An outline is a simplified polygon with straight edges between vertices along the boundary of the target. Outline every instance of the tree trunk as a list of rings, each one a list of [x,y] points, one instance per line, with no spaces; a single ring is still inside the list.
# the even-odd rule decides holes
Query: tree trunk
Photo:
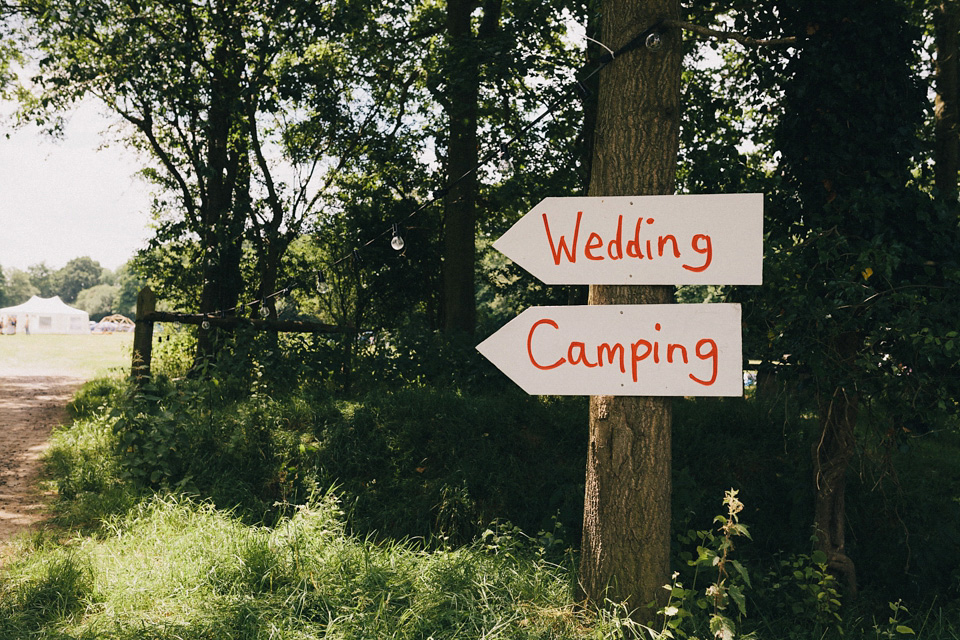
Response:
[[[858,395],[855,389],[839,383],[833,388],[829,400],[819,400],[820,437],[812,448],[815,496],[814,530],[817,537],[817,548],[825,553],[828,559],[828,568],[842,578],[848,595],[855,597],[857,593],[857,582],[854,562],[845,552],[845,499],[846,477],[850,462],[855,452],[855,428],[858,415]],[[839,336],[835,344],[840,363],[851,363],[859,349],[859,340],[855,334],[847,333]]]
[[[483,4],[483,19],[475,36],[473,31],[471,14],[478,4],[477,0],[447,0],[446,30],[449,41],[449,54],[447,74],[448,91],[446,108],[449,119],[449,136],[447,152],[447,167],[449,190],[444,202],[444,242],[441,303],[442,307],[441,325],[446,333],[474,333],[476,325],[475,271],[476,253],[475,245],[478,178],[476,171],[479,159],[477,130],[480,93],[480,65],[483,42],[497,32],[501,10],[501,0],[486,0]]]
[[[206,175],[202,176],[205,187],[201,199],[203,262],[203,281],[199,312],[208,314],[227,313],[233,314],[243,287],[241,270],[244,212],[238,213],[235,200],[241,166],[248,168],[245,154],[232,148],[231,139],[238,118],[237,99],[241,92],[238,73],[227,65],[231,54],[226,45],[220,44],[216,53],[217,65],[211,79],[212,92],[206,130]],[[198,332],[197,349],[195,361],[198,365],[215,358],[218,349],[214,330],[201,328]]]
[[[477,177],[475,170],[478,161],[477,120],[479,93],[479,62],[471,22],[471,13],[474,3],[469,0],[448,0],[446,26],[450,44],[450,64],[447,75],[449,90],[448,98],[449,134],[447,160],[448,183],[453,183],[445,199],[442,308],[442,325],[446,333],[462,332],[472,334],[475,328],[475,288],[474,284]]]
[[[662,602],[668,592],[661,587],[670,582],[669,561],[671,506],[671,401],[665,397],[591,397],[580,585],[582,597],[601,605],[606,598],[627,603],[640,621],[651,620],[656,610],[646,608],[649,603]],[[649,195],[673,193],[678,145],[681,48],[679,32],[663,33],[663,47],[656,52],[643,47],[620,56],[601,73],[590,195]],[[602,42],[615,50],[640,31],[662,18],[676,18],[679,10],[676,0],[603,0]],[[590,304],[639,304],[672,302],[672,286],[590,286]]]
[[[958,67],[958,38],[960,38],[960,5],[954,0],[946,0],[935,7],[936,83],[935,112],[935,185],[942,199],[955,198],[958,185],[958,171],[960,171],[960,106],[958,106],[958,85],[960,78]]]

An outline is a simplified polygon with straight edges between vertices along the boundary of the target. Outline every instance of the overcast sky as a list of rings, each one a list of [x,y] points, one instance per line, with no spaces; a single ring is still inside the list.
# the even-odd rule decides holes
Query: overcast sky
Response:
[[[6,118],[15,106],[0,102],[0,267],[22,269],[41,262],[56,270],[75,257],[89,256],[106,268],[115,269],[134,256],[152,235],[150,227],[150,187],[134,175],[142,164],[133,153],[117,142],[106,148],[101,147],[115,138],[106,130],[111,124],[90,100],[70,115],[63,139],[54,141],[33,126],[15,130]],[[572,22],[568,25],[574,32],[573,40],[582,39],[582,27]]]
[[[104,149],[99,148],[111,138],[106,129],[110,124],[92,104],[86,104],[71,116],[63,140],[52,140],[33,126],[14,131],[6,121],[0,121],[0,267],[22,269],[41,262],[56,270],[75,257],[89,256],[106,268],[115,269],[130,259],[151,235],[149,213],[150,187],[137,177],[138,162],[136,156],[118,143]],[[7,106],[1,112],[10,113]]]

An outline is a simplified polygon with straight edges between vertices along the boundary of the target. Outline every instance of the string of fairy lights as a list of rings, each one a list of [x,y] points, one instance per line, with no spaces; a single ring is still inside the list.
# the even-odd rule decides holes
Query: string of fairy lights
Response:
[[[360,251],[389,236],[389,246],[399,252],[407,246],[400,232],[403,224],[444,198],[458,185],[485,166],[493,162],[509,158],[511,147],[528,136],[541,121],[554,114],[558,106],[574,91],[585,98],[591,95],[586,83],[623,54],[642,47],[654,52],[661,48],[664,19],[660,19],[638,33],[625,44],[615,51],[591,38],[586,38],[607,50],[593,65],[591,70],[587,64],[576,72],[574,76],[583,75],[569,84],[532,120],[528,122],[515,134],[497,148],[490,151],[479,160],[476,165],[435,192],[398,221],[371,237],[356,248],[331,263],[335,267],[349,260],[359,265],[361,259]],[[325,274],[320,270],[290,282],[283,287],[263,297],[206,315],[210,317],[223,317],[242,308],[258,307],[259,315],[265,319],[269,318],[270,309],[266,302],[289,295],[294,290],[312,286],[322,293],[325,286]],[[201,325],[203,329],[210,329],[210,323],[205,321]]]

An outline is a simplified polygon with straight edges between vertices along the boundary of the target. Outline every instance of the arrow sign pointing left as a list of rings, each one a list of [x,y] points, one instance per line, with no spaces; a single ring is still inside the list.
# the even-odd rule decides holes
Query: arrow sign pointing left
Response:
[[[494,243],[494,247],[546,284],[608,284],[649,285],[655,284],[756,285],[762,282],[763,194],[704,194],[684,195],[586,197],[549,197],[540,202]]]
[[[743,391],[740,304],[719,303],[679,305],[667,304],[536,307],[527,309],[478,346],[478,350],[524,390],[535,395],[695,396],[741,396]]]

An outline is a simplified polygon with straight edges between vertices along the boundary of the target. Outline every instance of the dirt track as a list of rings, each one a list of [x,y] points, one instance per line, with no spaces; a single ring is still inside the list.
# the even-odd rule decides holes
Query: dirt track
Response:
[[[66,419],[65,406],[76,389],[83,383],[83,379],[41,370],[29,371],[13,371],[0,368],[0,562],[7,543],[16,536],[29,530],[44,519],[47,499],[38,488],[41,455],[47,446],[51,429]]]

